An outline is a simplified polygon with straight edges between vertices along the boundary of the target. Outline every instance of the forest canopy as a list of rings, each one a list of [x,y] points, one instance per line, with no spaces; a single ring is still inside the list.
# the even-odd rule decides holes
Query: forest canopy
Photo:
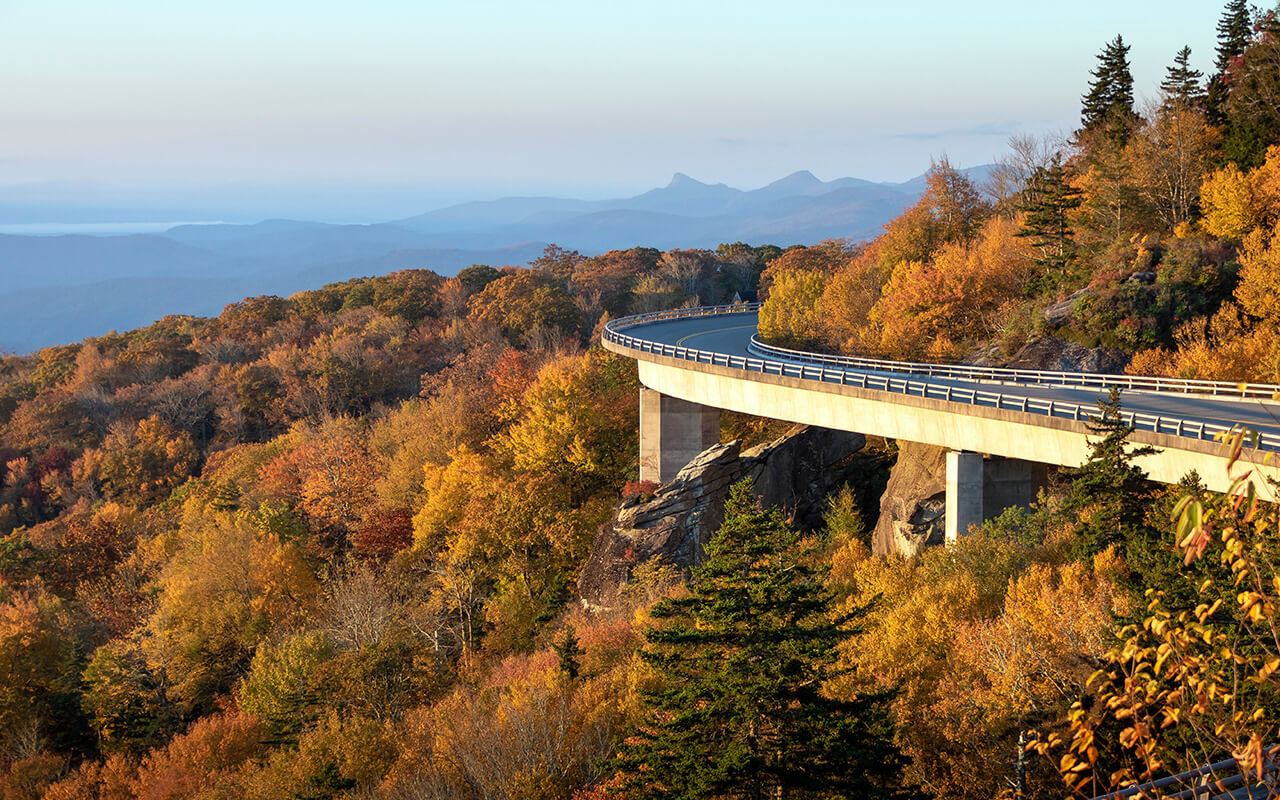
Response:
[[[660,562],[637,565],[620,608],[588,613],[574,593],[591,542],[618,505],[654,491],[637,483],[637,377],[634,363],[597,345],[604,322],[631,313],[716,303],[759,291],[761,334],[780,343],[849,354],[999,364],[1048,337],[1110,353],[1134,373],[1280,383],[1280,21],[1232,0],[1222,14],[1213,70],[1200,73],[1188,48],[1174,54],[1153,103],[1139,107],[1123,36],[1102,43],[1094,71],[1081,77],[1081,127],[1056,139],[1018,137],[986,183],[941,160],[930,169],[923,196],[872,240],[787,247],[729,242],[714,250],[637,248],[587,255],[552,245],[529,265],[474,265],[450,277],[420,268],[229,304],[216,318],[169,316],[147,327],[0,359],[0,798],[34,800],[214,798],[597,798],[635,796],[743,797],[763,790],[790,796],[1085,797],[1229,756],[1257,765],[1277,732],[1276,487],[1242,479],[1228,495],[1208,493],[1194,474],[1173,488],[1150,484],[1137,466],[1116,398],[1099,408],[1089,463],[1057,475],[1029,508],[1009,509],[954,546],[873,558],[867,548],[874,509],[849,485],[833,495],[821,526],[803,531],[741,487],[700,571]],[[769,439],[767,423],[725,417],[725,435]]]

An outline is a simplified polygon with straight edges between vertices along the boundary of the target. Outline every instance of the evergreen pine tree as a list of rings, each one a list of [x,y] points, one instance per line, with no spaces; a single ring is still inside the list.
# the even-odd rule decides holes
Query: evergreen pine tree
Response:
[[[1253,30],[1252,16],[1246,0],[1229,0],[1217,27],[1217,43],[1215,67],[1219,75],[1226,74],[1229,70],[1232,60],[1244,53],[1248,46]]]
[[[1123,420],[1119,390],[1112,386],[1107,401],[1099,401],[1100,415],[1087,423],[1088,430],[1101,438],[1090,442],[1091,452],[1088,461],[1074,472],[1068,506],[1083,515],[1080,548],[1084,554],[1093,555],[1113,544],[1122,545],[1134,536],[1147,536],[1146,517],[1150,488],[1145,471],[1133,462],[1136,458],[1157,453],[1156,449],[1148,446],[1130,447],[1127,440],[1135,428]]]
[[[1177,102],[1189,105],[1199,105],[1204,99],[1204,92],[1201,82],[1203,73],[1192,68],[1189,63],[1191,51],[1190,46],[1184,46],[1175,57],[1173,64],[1167,67],[1166,77],[1160,86],[1165,102]]]
[[[1190,496],[1201,502],[1207,501],[1209,493],[1197,473],[1193,470],[1174,485],[1153,489],[1151,502],[1147,506],[1145,536],[1131,536],[1126,542],[1124,559],[1129,574],[1120,576],[1129,590],[1134,601],[1133,611],[1139,624],[1145,615],[1147,590],[1156,589],[1164,593],[1169,600],[1194,607],[1198,584],[1205,575],[1205,560],[1198,560],[1190,565],[1185,563],[1183,551],[1177,545],[1177,533],[1171,533],[1169,521],[1177,516],[1173,512],[1181,499]]]
[[[1060,155],[1055,155],[1049,165],[1036,168],[1023,191],[1019,207],[1025,214],[1023,227],[1016,235],[1033,238],[1032,244],[1040,254],[1034,261],[1049,272],[1049,280],[1055,282],[1069,272],[1075,260],[1074,231],[1069,213],[1082,204],[1082,194],[1069,181],[1066,167],[1062,164]]]
[[[615,784],[620,796],[631,798],[893,798],[914,796],[899,785],[905,758],[894,745],[888,693],[868,693],[847,701],[826,697],[822,688],[836,673],[837,646],[857,631],[849,627],[868,610],[862,607],[845,616],[832,613],[833,597],[823,584],[824,571],[805,564],[798,538],[777,510],[760,511],[747,481],[732,487],[723,526],[707,547],[705,562],[695,569],[685,596],[662,601],[651,611],[659,625],[648,632],[641,655],[659,676],[661,688],[645,693],[646,720],[626,738],[618,756]]]
[[[1107,44],[1098,56],[1098,65],[1093,71],[1089,91],[1082,99],[1082,131],[1105,130],[1110,137],[1122,142],[1127,140],[1136,119],[1133,109],[1133,80],[1128,57],[1130,47],[1123,42],[1122,36],[1118,35],[1115,39]]]
[[[1252,33],[1252,17],[1246,0],[1229,0],[1217,27],[1217,40],[1215,70],[1208,83],[1207,104],[1211,120],[1220,125],[1224,120],[1226,100],[1229,94],[1229,76],[1233,61],[1244,54],[1249,44]]]
[[[580,658],[582,653],[576,633],[572,626],[567,626],[562,635],[553,644],[553,650],[557,655],[561,669],[569,680],[573,680],[578,677],[580,669]]]
[[[1244,168],[1260,166],[1265,160],[1268,147],[1280,143],[1280,63],[1280,18],[1277,11],[1271,11],[1258,18],[1255,35],[1249,39],[1241,56],[1233,60],[1225,83],[1226,95],[1221,109],[1224,131],[1222,150],[1225,158]]]

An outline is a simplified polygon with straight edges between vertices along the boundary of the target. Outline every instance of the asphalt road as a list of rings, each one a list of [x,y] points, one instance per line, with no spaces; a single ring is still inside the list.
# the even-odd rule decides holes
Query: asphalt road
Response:
[[[1239,425],[1265,433],[1280,435],[1280,403],[1237,399],[1226,400],[1197,395],[1166,393],[1128,389],[1121,392],[1124,410],[1142,414],[1151,414],[1226,426]],[[628,328],[624,333],[657,342],[735,356],[749,356],[748,343],[757,326],[756,314],[702,317],[656,322]],[[1106,397],[1106,392],[1088,388],[1073,388],[1049,385],[1020,384],[1016,385],[922,375],[918,379],[939,386],[998,392],[1035,399],[1061,401],[1089,406]],[[854,369],[846,367],[846,371],[903,377],[910,373]],[[778,356],[770,360],[789,361]]]

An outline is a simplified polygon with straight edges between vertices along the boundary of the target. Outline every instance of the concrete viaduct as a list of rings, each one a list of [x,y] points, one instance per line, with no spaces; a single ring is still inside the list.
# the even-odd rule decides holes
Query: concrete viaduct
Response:
[[[1125,420],[1136,427],[1130,440],[1156,447],[1159,452],[1138,461],[1154,480],[1172,484],[1194,469],[1209,488],[1224,492],[1231,482],[1223,436],[1241,428],[1255,433],[1242,456],[1262,474],[1280,480],[1280,467],[1271,461],[1280,445],[1280,386],[941,365],[829,356],[767,346],[756,337],[758,305],[736,305],[677,310],[617,319],[605,326],[603,346],[638,361],[640,382],[640,479],[665,482],[702,451],[718,442],[720,409],[946,447],[946,533],[948,542],[1010,505],[1029,503],[1048,466],[1079,466],[1088,458],[1089,418],[1098,416],[1098,401],[1112,385],[1121,388]]]

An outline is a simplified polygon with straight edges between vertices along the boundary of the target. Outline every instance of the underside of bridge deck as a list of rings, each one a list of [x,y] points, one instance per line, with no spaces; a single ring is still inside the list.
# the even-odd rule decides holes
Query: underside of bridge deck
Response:
[[[970,526],[976,525],[1012,506],[1028,506],[1045,480],[1048,466],[1024,460],[963,451],[950,451],[946,457],[945,539],[949,543],[968,533]],[[640,480],[662,483],[672,480],[679,471],[705,450],[719,442],[720,409],[665,395],[653,389],[641,388],[640,396]]]

